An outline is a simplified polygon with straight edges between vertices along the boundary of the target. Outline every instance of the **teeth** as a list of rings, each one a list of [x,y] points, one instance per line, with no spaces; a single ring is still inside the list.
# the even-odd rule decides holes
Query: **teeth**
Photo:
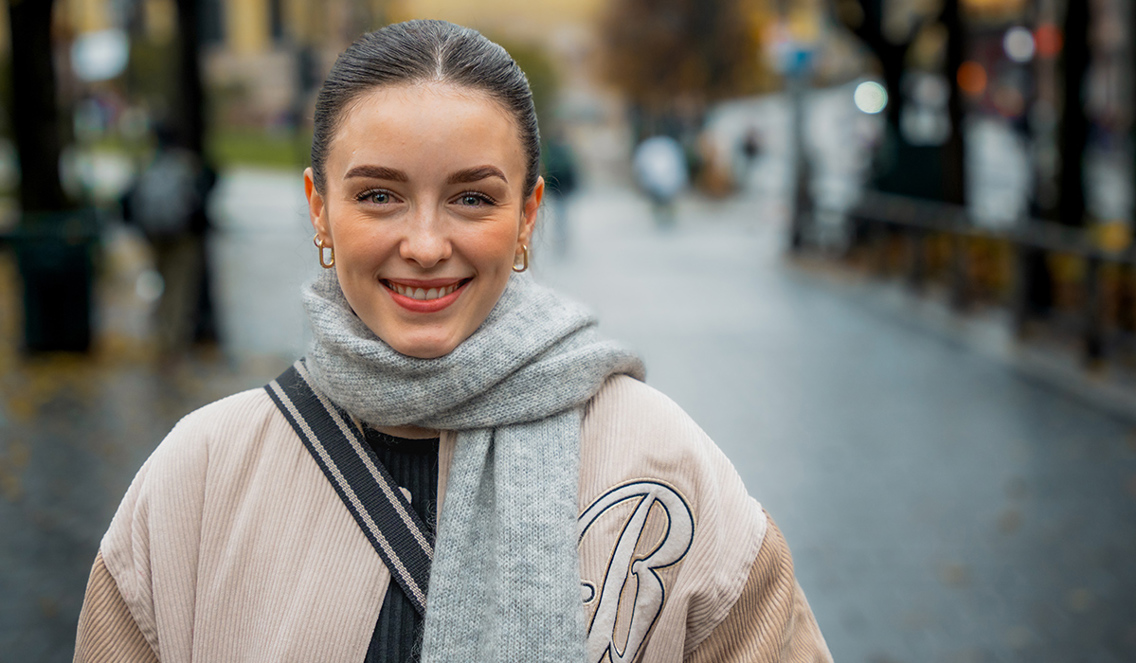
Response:
[[[399,283],[389,283],[398,294],[417,300],[431,300],[451,294],[458,288],[459,284],[455,284],[441,288],[431,288],[427,291],[422,288],[415,288],[404,286]]]

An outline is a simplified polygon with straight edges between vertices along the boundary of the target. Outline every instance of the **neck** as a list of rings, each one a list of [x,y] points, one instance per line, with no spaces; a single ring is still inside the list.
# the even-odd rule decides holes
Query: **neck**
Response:
[[[424,428],[413,426],[386,426],[384,427],[376,427],[376,430],[388,435],[395,437],[407,439],[427,439],[439,437],[439,430]]]

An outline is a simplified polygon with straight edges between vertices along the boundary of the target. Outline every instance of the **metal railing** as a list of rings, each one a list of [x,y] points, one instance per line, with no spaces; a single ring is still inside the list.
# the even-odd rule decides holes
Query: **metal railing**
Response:
[[[1033,316],[1026,285],[1029,278],[1030,260],[1049,255],[1076,256],[1084,261],[1081,286],[1084,294],[1079,316],[1082,347],[1085,361],[1093,365],[1104,358],[1106,326],[1102,286],[1102,266],[1110,264],[1136,267],[1136,246],[1130,242],[1122,251],[1106,248],[1087,230],[1034,219],[1026,219],[1008,228],[991,228],[975,224],[966,207],[870,191],[864,193],[859,203],[847,213],[847,218],[860,233],[881,227],[900,233],[910,244],[910,257],[907,267],[907,280],[918,290],[929,278],[926,254],[927,241],[936,236],[947,236],[952,243],[948,285],[952,307],[960,310],[968,306],[971,290],[966,241],[972,239],[985,239],[1005,243],[1013,248],[1016,260],[1010,305],[1012,309],[1015,331],[1020,337]]]

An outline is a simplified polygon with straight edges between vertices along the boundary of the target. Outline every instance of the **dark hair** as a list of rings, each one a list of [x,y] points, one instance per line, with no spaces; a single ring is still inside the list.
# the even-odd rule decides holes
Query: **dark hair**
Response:
[[[376,87],[431,81],[442,82],[482,91],[501,104],[515,120],[519,128],[521,145],[526,154],[526,173],[522,191],[526,198],[534,190],[539,173],[540,143],[536,114],[527,78],[505,49],[472,29],[437,20],[414,20],[387,26],[362,36],[339,56],[321,87],[316,102],[311,156],[314,184],[318,191],[325,192],[324,166],[329,145],[338,130],[346,107],[359,96]]]

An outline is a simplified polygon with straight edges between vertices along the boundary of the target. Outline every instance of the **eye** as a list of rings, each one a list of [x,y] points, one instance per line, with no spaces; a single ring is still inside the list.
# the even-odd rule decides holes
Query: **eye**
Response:
[[[479,192],[470,191],[460,194],[456,199],[457,204],[464,206],[469,206],[473,207],[482,206],[491,206],[496,203],[492,198],[483,193]]]
[[[396,201],[395,197],[388,191],[381,189],[371,189],[361,193],[357,196],[356,201],[382,205],[392,203]]]

